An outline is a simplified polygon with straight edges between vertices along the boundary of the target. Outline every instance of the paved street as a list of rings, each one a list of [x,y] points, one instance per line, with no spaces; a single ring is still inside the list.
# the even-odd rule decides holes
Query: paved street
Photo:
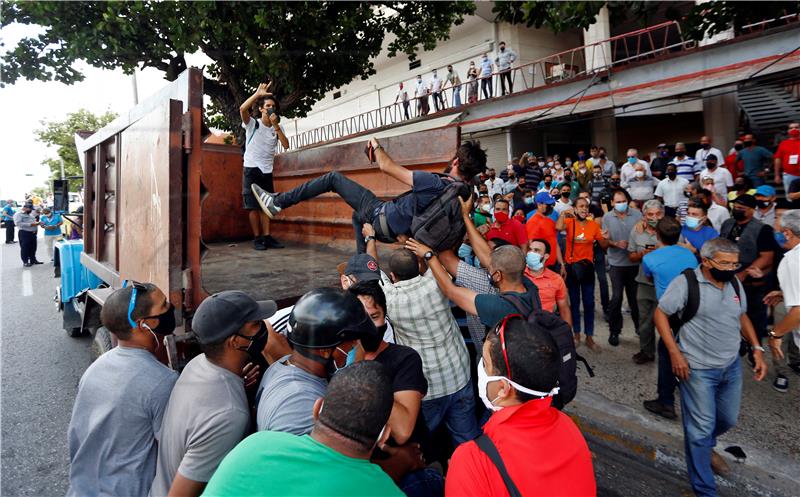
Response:
[[[49,263],[24,270],[19,255],[19,246],[0,244],[0,347],[2,355],[2,477],[0,492],[3,496],[49,496],[64,495],[67,489],[68,457],[66,432],[77,385],[81,375],[90,362],[90,338],[72,339],[61,329],[61,319],[52,299],[56,282]],[[40,239],[38,258],[43,261],[49,260],[44,246]]]

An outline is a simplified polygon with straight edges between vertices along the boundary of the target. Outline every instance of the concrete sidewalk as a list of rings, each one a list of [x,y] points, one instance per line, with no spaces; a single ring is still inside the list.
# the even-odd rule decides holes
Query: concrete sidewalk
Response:
[[[588,359],[597,376],[590,379],[579,363],[579,391],[577,397],[565,410],[580,425],[594,453],[599,485],[603,479],[602,468],[603,453],[609,451],[629,457],[634,464],[642,464],[661,473],[665,484],[673,486],[676,479],[684,482],[685,488],[677,493],[677,487],[671,490],[673,495],[692,495],[685,467],[682,426],[680,420],[670,421],[649,413],[642,407],[642,401],[655,398],[656,384],[656,364],[635,365],[630,357],[639,350],[638,338],[634,333],[629,314],[624,314],[625,323],[618,348],[607,345],[608,327],[599,314],[595,333],[596,340],[602,347],[601,353],[593,353],[583,346],[577,350]],[[769,358],[770,374],[761,382],[754,381],[751,369],[745,359],[743,363],[744,379],[742,403],[738,425],[718,440],[717,451],[726,458],[732,469],[730,476],[717,479],[720,494],[726,496],[750,495],[783,497],[800,496],[800,431],[797,424],[800,413],[800,377],[791,375],[789,393],[779,393],[770,386],[775,375]],[[740,446],[747,455],[746,461],[740,465],[724,449],[731,446]],[[624,492],[620,495],[662,495],[664,488],[645,492]],[[618,490],[598,494],[616,495]]]

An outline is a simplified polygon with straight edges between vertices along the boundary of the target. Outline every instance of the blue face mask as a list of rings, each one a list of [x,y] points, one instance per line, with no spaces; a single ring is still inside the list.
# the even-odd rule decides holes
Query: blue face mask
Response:
[[[458,257],[461,259],[465,259],[471,256],[472,254],[472,250],[470,246],[462,243],[458,251]]]
[[[567,167],[570,167],[572,165],[572,161],[571,160],[567,160],[565,163]]]
[[[637,161],[636,157],[627,157],[629,158],[627,160],[629,164],[635,164]]]
[[[623,203],[620,203],[614,204],[614,207],[617,212],[623,213],[627,211],[629,206],[627,202]]]
[[[542,260],[542,256],[535,252],[531,251],[526,254],[526,263],[527,267],[534,271],[538,271],[542,268],[544,264]]]
[[[532,197],[525,197],[524,202],[528,205],[532,205],[534,202],[534,198]]]
[[[783,248],[783,247],[787,242],[787,240],[785,236],[782,231],[776,231],[775,230],[774,235],[775,240],[779,246]]]
[[[695,217],[690,217],[686,216],[685,222],[686,226],[690,229],[696,229],[699,225],[701,220]]]

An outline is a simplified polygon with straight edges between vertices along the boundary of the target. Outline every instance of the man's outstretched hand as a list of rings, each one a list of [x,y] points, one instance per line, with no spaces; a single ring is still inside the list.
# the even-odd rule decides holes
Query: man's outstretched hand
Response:
[[[468,200],[464,200],[459,196],[458,198],[461,205],[461,209],[463,217],[469,217],[472,211],[473,205],[473,199],[471,195]]]
[[[412,238],[409,238],[405,243],[405,248],[413,252],[416,256],[420,258],[424,257],[424,254],[432,250],[431,248],[419,242]]]
[[[373,227],[370,223],[365,223],[362,227],[362,236],[366,238],[366,237],[371,236],[375,236],[375,231]]]
[[[271,80],[268,84],[264,83],[260,84],[259,85],[256,92],[256,95],[260,97],[270,96],[273,94],[269,91],[272,85],[272,81]]]

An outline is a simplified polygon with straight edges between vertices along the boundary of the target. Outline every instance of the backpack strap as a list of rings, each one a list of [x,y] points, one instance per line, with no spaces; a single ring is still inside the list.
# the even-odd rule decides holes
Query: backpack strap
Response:
[[[518,296],[509,294],[500,294],[499,296],[503,299],[512,304],[521,315],[527,319],[529,315],[533,312],[533,309],[531,308],[521,299]]]
[[[500,474],[507,489],[511,497],[520,497],[522,495],[511,478],[495,445],[488,435],[482,434],[474,440],[479,449],[491,460]]]
[[[591,378],[595,377],[595,374],[592,367],[591,367],[586,359],[576,351],[577,352],[574,352],[576,362],[582,362],[586,368],[589,376]]]
[[[680,326],[682,326],[694,318],[699,308],[700,293],[698,280],[695,271],[692,269],[687,269],[682,272],[687,281],[688,293],[687,304],[680,316]]]
[[[247,140],[246,145],[249,145],[250,142],[253,138],[255,134],[259,127],[258,119],[254,119],[255,123],[254,122],[255,125],[254,130],[249,139]]]

